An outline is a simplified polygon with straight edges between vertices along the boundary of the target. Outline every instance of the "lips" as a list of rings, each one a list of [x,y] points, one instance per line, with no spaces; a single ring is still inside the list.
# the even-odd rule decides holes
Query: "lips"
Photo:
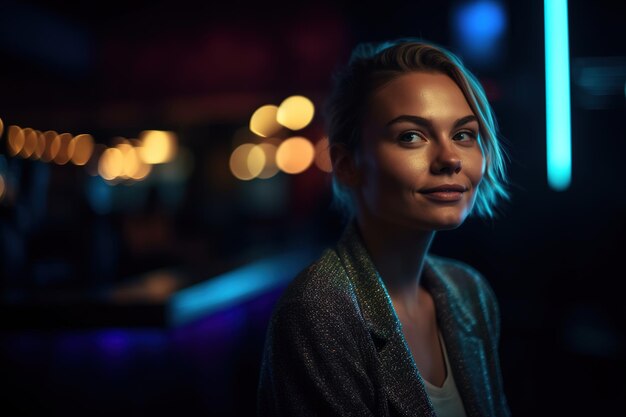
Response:
[[[429,199],[440,202],[453,202],[460,201],[463,197],[463,193],[468,190],[466,187],[456,184],[447,184],[439,186],[425,189],[419,192]]]
[[[434,187],[425,189],[419,192],[427,194],[425,193],[454,192],[461,193],[467,191],[467,188],[461,185],[455,184],[446,184]]]

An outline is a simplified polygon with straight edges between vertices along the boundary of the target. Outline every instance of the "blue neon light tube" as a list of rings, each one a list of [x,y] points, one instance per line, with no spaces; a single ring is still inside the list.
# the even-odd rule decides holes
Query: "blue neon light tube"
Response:
[[[548,182],[551,188],[558,191],[563,191],[569,187],[571,180],[571,128],[569,54],[567,0],[544,0],[545,51],[546,91],[546,124],[547,168]]]

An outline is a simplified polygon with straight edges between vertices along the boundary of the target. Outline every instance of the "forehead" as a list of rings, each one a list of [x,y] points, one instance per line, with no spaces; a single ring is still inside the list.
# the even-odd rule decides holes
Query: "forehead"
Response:
[[[369,116],[376,121],[384,123],[400,115],[412,115],[444,121],[449,120],[453,121],[473,113],[463,93],[456,83],[448,76],[441,73],[419,72],[412,72],[398,76],[373,92],[369,101]]]

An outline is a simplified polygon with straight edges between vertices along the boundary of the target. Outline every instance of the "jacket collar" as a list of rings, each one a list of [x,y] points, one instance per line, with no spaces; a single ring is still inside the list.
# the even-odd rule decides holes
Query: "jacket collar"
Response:
[[[349,278],[352,283],[366,324],[378,352],[381,365],[381,376],[385,384],[385,390],[391,403],[401,416],[415,415],[417,409],[424,416],[436,416],[427,394],[425,386],[403,334],[401,325],[386,288],[365,247],[354,221],[346,229],[337,246],[337,251]],[[435,305],[437,319],[446,344],[451,367],[468,416],[489,415],[479,401],[480,390],[475,390],[476,384],[485,384],[483,373],[477,371],[486,367],[482,346],[480,340],[473,335],[476,322],[469,310],[462,301],[462,296],[446,277],[443,268],[435,257],[427,256],[422,277],[424,285],[432,295]]]

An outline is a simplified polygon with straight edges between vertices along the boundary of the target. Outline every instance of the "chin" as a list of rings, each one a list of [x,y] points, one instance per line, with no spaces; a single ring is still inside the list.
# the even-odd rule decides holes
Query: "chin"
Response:
[[[422,217],[418,218],[412,217],[414,218],[409,218],[402,222],[407,228],[423,231],[442,231],[455,229],[462,225],[464,220],[459,217],[435,218],[424,218]]]
[[[431,219],[432,229],[436,231],[451,230],[455,229],[462,225],[465,220],[467,216],[465,213],[457,213],[445,213],[445,214]]]
[[[434,228],[435,231],[442,231],[449,230],[453,230],[459,227],[463,222],[461,221],[459,222],[458,222],[446,224],[439,225],[439,226]]]

